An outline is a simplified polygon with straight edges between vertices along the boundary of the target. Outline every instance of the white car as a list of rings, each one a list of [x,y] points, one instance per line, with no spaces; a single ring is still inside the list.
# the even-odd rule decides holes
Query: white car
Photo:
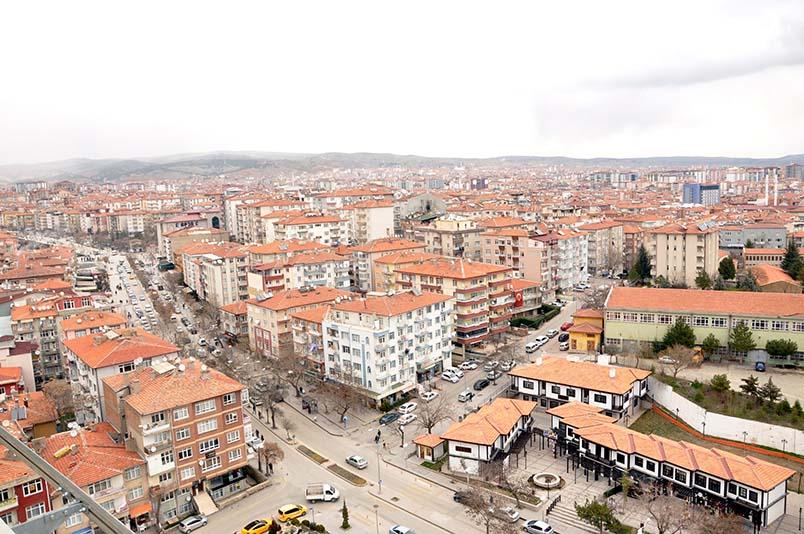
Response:
[[[265,441],[261,438],[256,436],[251,436],[246,442],[246,444],[252,448],[252,449],[257,450],[263,447]]]
[[[503,519],[512,523],[514,523],[518,521],[520,517],[520,513],[511,506],[507,506],[496,510],[497,515]]]
[[[409,424],[416,420],[417,419],[417,415],[412,413],[408,413],[404,415],[403,415],[398,419],[398,423],[400,426],[404,426]]]
[[[533,341],[534,342],[530,342],[525,345],[525,349],[526,353],[531,353],[536,351],[540,346],[537,342]]]
[[[543,336],[538,336],[534,341],[539,345],[537,346],[542,346],[548,342],[550,338],[546,336],[542,335]]]
[[[472,370],[477,369],[478,365],[476,362],[464,362],[459,365],[459,369],[464,370]]]
[[[414,412],[417,407],[417,403],[413,402],[407,402],[398,407],[398,412],[402,414],[408,414]]]
[[[451,368],[445,368],[443,372],[448,372],[453,374],[459,377],[461,379],[464,375],[463,371],[457,368],[455,368],[449,367]]]
[[[421,394],[420,398],[426,402],[429,402],[438,397],[439,393],[436,391],[428,391]]]
[[[524,524],[523,530],[528,534],[553,534],[554,530],[550,524],[544,521],[538,520],[529,520]]]
[[[346,462],[354,467],[358,469],[365,469],[367,466],[367,461],[361,456],[357,455],[353,455],[347,458],[346,457]]]
[[[460,379],[459,377],[451,373],[448,373],[444,372],[446,373],[442,373],[441,377],[442,379],[452,383],[457,383],[461,380]]]
[[[559,334],[559,330],[555,329],[549,329],[545,334],[548,338],[552,338]]]

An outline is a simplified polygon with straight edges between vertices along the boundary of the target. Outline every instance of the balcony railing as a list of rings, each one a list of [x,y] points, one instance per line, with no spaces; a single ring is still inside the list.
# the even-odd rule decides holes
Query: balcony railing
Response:
[[[0,512],[13,508],[15,508],[18,504],[18,500],[16,495],[6,500],[0,502]]]

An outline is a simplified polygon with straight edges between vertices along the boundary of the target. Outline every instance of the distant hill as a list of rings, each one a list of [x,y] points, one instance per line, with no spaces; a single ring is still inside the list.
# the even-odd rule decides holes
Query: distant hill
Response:
[[[291,171],[311,171],[335,168],[352,168],[397,167],[420,168],[461,165],[474,167],[548,165],[583,167],[639,168],[654,167],[661,168],[703,166],[782,166],[792,163],[804,163],[804,154],[765,159],[730,157],[692,157],[688,156],[631,158],[594,158],[584,159],[554,156],[505,156],[490,158],[456,158],[378,153],[329,153],[315,154],[244,151],[224,151],[218,152],[168,155],[154,158],[112,159],[74,159],[34,164],[0,165],[0,180],[13,181],[36,179],[55,181],[67,179],[93,181],[102,180],[171,179],[190,175],[211,176],[252,170],[256,173]]]

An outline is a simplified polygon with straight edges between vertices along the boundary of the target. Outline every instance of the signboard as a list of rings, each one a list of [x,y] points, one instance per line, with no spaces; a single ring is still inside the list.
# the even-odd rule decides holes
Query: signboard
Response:
[[[522,291],[515,291],[514,294],[514,307],[522,307],[524,302],[523,293]]]

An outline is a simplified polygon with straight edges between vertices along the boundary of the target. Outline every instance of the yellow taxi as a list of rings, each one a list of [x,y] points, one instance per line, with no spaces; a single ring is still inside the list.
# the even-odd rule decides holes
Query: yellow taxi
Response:
[[[307,509],[305,506],[296,504],[289,504],[283,506],[279,508],[278,513],[278,517],[279,521],[285,522],[303,516],[307,513]]]
[[[250,522],[241,529],[240,534],[263,534],[268,532],[271,528],[273,523],[273,519],[257,519]]]

